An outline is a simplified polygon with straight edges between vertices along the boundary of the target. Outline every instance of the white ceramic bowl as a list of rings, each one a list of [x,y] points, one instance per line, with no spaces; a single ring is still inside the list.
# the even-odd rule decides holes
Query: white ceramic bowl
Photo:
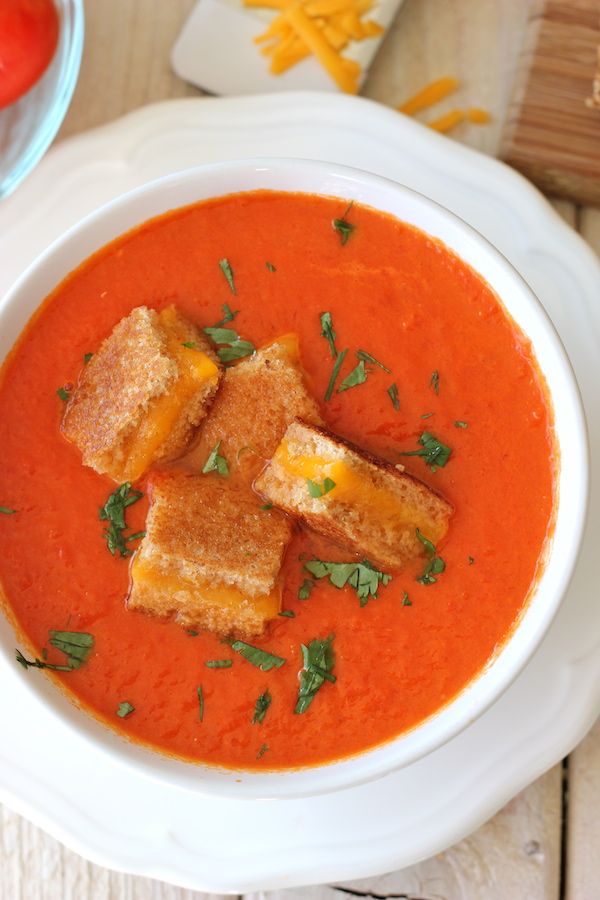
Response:
[[[493,661],[453,701],[410,732],[365,753],[330,764],[285,772],[241,772],[181,762],[130,743],[79,709],[46,678],[23,672],[22,678],[29,691],[64,722],[111,755],[117,761],[181,788],[247,798],[306,796],[359,784],[423,757],[465,728],[499,697],[531,657],[552,620],[568,586],[578,553],[584,524],[588,491],[588,465],[585,421],[574,375],[558,336],[536,297],[506,259],[466,223],[434,202],[409,189],[382,178],[333,164],[295,160],[248,160],[203,166],[154,181],[117,199],[87,217],[48,248],[21,277],[0,305],[0,360],[8,352],[32,313],[55,285],[93,252],[125,231],[160,213],[197,201],[234,192],[262,189],[296,191],[335,196],[383,210],[439,239],[484,277],[530,341],[549,388],[559,449],[558,500],[554,533],[548,546],[546,565],[518,627]],[[0,620],[0,652],[14,660],[15,635],[5,619]]]

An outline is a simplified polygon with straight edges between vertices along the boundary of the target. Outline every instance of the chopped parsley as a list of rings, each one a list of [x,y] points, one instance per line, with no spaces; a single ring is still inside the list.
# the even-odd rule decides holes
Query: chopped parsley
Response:
[[[216,323],[215,327],[221,327],[231,321],[237,316],[239,311],[237,310],[232,311],[228,303],[222,305],[223,314],[223,318],[217,323]]]
[[[417,441],[422,445],[422,449],[414,451],[409,451],[401,452],[400,455],[405,456],[418,456],[423,457],[426,464],[434,473],[437,469],[445,466],[452,452],[451,448],[444,444],[432,434],[428,432],[423,432]]]
[[[85,365],[87,365],[92,358],[93,357],[93,353],[89,352],[83,355],[83,360]]]
[[[339,234],[341,245],[344,246],[347,242],[354,231],[356,226],[353,224],[347,221],[346,217],[352,208],[354,201],[351,201],[343,214],[341,218],[333,219],[332,224],[333,229]]]
[[[298,591],[298,599],[302,601],[308,600],[315,586],[315,580],[306,578],[303,582]]]
[[[225,345],[218,347],[217,354],[222,363],[226,363],[255,354],[255,346],[249,341],[240,339],[239,334],[233,329],[223,327],[219,325],[203,328],[204,331],[216,345]]]
[[[434,584],[438,581],[435,576],[441,574],[446,568],[444,560],[438,556],[435,545],[420,532],[419,528],[416,528],[416,535],[419,540],[424,545],[428,560],[421,576],[417,578],[417,582],[426,585]]]
[[[268,745],[265,743],[263,743],[260,748],[255,759],[260,760],[269,749]]]
[[[324,312],[320,314],[321,332],[321,336],[325,338],[328,342],[331,354],[334,359],[337,358],[338,354],[335,344],[335,340],[337,336],[334,330],[331,315],[329,312]]]
[[[429,384],[434,391],[436,395],[439,395],[440,376],[438,370],[434,370],[431,375]]]
[[[295,714],[303,714],[310,706],[316,694],[326,680],[335,683],[336,677],[330,673],[336,663],[332,644],[335,636],[331,635],[324,639],[315,639],[309,642],[308,646],[303,644],[301,646],[303,661],[303,667],[299,672],[300,683],[297,701],[294,711]]]
[[[412,606],[412,602],[409,598],[408,592],[404,591],[403,594],[402,601],[402,605],[405,606]]]
[[[219,454],[219,450],[221,443],[219,440],[210,453],[202,469],[202,474],[207,474],[214,471],[223,477],[228,477],[229,471],[227,460]]]
[[[16,661],[26,669],[32,667],[66,672],[78,669],[83,665],[94,646],[94,637],[90,634],[82,632],[60,631],[52,630],[49,632],[51,645],[65,654],[67,658],[67,665],[51,664],[37,658],[33,660],[27,660],[20,650],[16,650]]]
[[[457,428],[464,429],[468,428],[468,423],[465,421],[460,420],[456,420],[453,425]]]
[[[189,636],[194,637],[198,636],[200,632],[196,629],[188,628],[189,629],[185,629],[185,633]]]
[[[275,266],[270,262],[266,262],[266,268],[267,268],[269,272],[273,273],[277,271]]]
[[[272,697],[268,689],[259,696],[255,702],[254,714],[252,720],[252,724],[261,724],[265,717],[268,709],[272,701]]]
[[[15,509],[3,506],[0,506],[0,514],[7,515],[11,515],[16,513],[18,511]]]
[[[332,585],[339,589],[343,588],[347,584],[355,590],[359,599],[361,607],[366,605],[371,597],[377,599],[379,584],[386,586],[391,580],[392,576],[379,571],[367,560],[358,563],[354,562],[350,563],[325,562],[317,559],[304,563],[304,567],[316,580],[328,576]]]
[[[361,359],[354,369],[349,373],[339,386],[337,390],[338,393],[343,392],[351,388],[364,383],[367,379],[367,373],[364,360]]]
[[[236,290],[234,280],[234,272],[228,259],[224,258],[219,261],[219,266],[222,272],[225,277],[229,287],[232,294],[236,295]]]
[[[123,532],[128,527],[125,518],[125,512],[126,508],[139,500],[144,495],[139,491],[131,491],[131,482],[125,482],[116,489],[108,498],[104,506],[99,509],[99,519],[110,523],[103,533],[106,540],[108,549],[113,556],[119,553],[121,557],[129,557],[133,552],[127,547],[127,543],[145,536],[145,532],[137,532],[126,537]]]
[[[397,412],[400,408],[400,405],[398,389],[397,385],[394,381],[394,383],[388,387],[387,392],[390,397],[393,407]]]
[[[474,557],[470,556],[468,556],[468,563],[469,565],[473,565],[475,562],[475,561]]]
[[[283,610],[278,613],[279,617],[294,618],[295,616],[295,612],[291,610]]]
[[[203,689],[201,685],[198,685],[196,691],[197,691],[199,720],[202,722],[204,717],[204,700]]]
[[[205,662],[205,666],[208,668],[214,669],[231,668],[234,662],[230,659],[215,659],[213,660],[209,660]]]
[[[378,360],[370,354],[362,350],[358,350],[356,354],[359,360],[368,363],[376,365],[387,373],[391,375],[391,370]]]
[[[336,487],[336,483],[330,478],[326,477],[321,485],[311,479],[307,479],[307,488],[311,497],[315,498],[319,498],[325,495],[331,491]]]
[[[241,640],[236,640],[231,644],[231,648],[249,662],[265,672],[275,668],[279,668],[285,663],[285,659],[253,646]]]
[[[186,342],[182,342],[182,346],[188,349],[197,349],[197,343],[193,341],[184,341]]]
[[[70,398],[69,390],[64,387],[59,387],[56,392],[58,396],[63,402],[67,402]]]
[[[340,370],[348,350],[346,348],[338,354],[333,366],[332,372],[325,395],[325,401],[329,401],[333,393],[336,381]]]
[[[265,511],[271,510],[273,507],[273,503],[269,502],[265,503],[260,506],[260,510]]]
[[[424,414],[421,414],[420,418],[423,419],[427,419],[433,416],[435,414],[432,412],[428,412]]]
[[[119,705],[116,711],[116,715],[121,718],[125,718],[135,711],[135,707],[131,703],[127,701],[119,702]]]

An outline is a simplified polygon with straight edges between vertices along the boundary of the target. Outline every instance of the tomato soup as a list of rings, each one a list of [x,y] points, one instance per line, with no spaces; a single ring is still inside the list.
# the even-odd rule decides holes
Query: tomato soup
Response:
[[[411,729],[453,699],[493,658],[517,622],[540,571],[544,545],[552,523],[555,475],[552,417],[544,385],[528,343],[485,282],[441,243],[385,214],[329,197],[261,191],[228,196],[177,210],[147,222],[101,249],[61,283],[32,319],[3,368],[0,389],[0,542],[0,577],[6,605],[22,636],[22,652],[52,663],[64,663],[64,655],[47,641],[52,629],[93,634],[93,649],[79,669],[48,673],[83,707],[128,738],[187,760],[245,769],[311,766],[361,752]],[[140,304],[159,310],[172,304],[202,328],[221,320],[224,303],[236,311],[235,328],[258,347],[289,331],[298,334],[302,362],[328,429],[405,469],[436,490],[455,506],[448,534],[435,550],[446,566],[423,584],[423,558],[397,574],[363,606],[351,586],[339,589],[323,577],[304,590],[306,559],[349,561],[349,553],[298,527],[284,559],[283,611],[252,644],[286,660],[265,673],[214,636],[126,609],[130,561],[109,554],[98,512],[116,484],[82,465],[79,451],[60,434],[64,403],[56,390],[76,383],[86,353],[93,353],[119,320]],[[332,635],[335,683],[326,680],[303,715],[294,714],[302,662],[301,645]],[[386,367],[367,363],[367,378],[324,401],[334,361],[320,323],[324,310],[330,314],[339,350],[349,348],[339,379],[348,377],[361,350]],[[402,454],[420,449],[426,432],[452,451],[444,466],[428,466],[425,456]],[[133,486],[145,495],[126,510],[129,528],[142,531],[147,508],[145,479]],[[268,691],[271,701],[261,721],[255,716],[257,699]],[[230,667],[208,668],[207,661],[232,659]],[[23,677],[46,677],[29,670]]]

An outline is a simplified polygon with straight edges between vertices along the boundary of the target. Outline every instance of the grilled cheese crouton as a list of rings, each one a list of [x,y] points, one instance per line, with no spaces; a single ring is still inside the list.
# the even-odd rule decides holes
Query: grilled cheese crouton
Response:
[[[153,464],[174,459],[184,451],[194,430],[206,413],[208,402],[217,389],[221,370],[211,346],[200,330],[171,307],[159,312],[140,306],[120,321],[85,367],[65,413],[62,426],[64,435],[81,449],[84,464],[119,481],[135,481]]]
[[[198,443],[185,461],[200,470],[213,449],[220,441],[219,453],[226,459],[232,476],[250,484],[267,460],[271,458],[287,427],[296,417],[319,425],[322,420],[317,404],[308,391],[299,358],[297,337],[291,334],[281,337],[225,371],[219,392],[202,427]]]
[[[151,504],[144,537],[132,563],[131,574],[132,585],[128,603],[129,609],[140,609],[158,616],[174,616],[182,624],[199,626],[221,635],[236,633],[249,637],[260,634],[268,620],[276,616],[280,609],[281,587],[278,578],[284,552],[291,535],[291,523],[278,511],[260,509],[260,499],[249,492],[236,490],[217,475],[197,475],[178,471],[154,473],[150,484]]]
[[[297,420],[289,426],[271,462],[255,481],[255,488],[268,500],[291,515],[300,518],[313,529],[386,569],[401,569],[412,559],[422,555],[424,549],[416,534],[416,529],[436,544],[447,532],[452,506],[438,494],[421,482],[390,464],[369,454],[324,429]]]

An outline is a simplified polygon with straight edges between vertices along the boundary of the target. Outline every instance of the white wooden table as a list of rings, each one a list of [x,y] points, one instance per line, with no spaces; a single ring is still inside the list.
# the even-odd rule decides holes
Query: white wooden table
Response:
[[[573,754],[520,794],[475,834],[438,856],[408,869],[359,882],[245,896],[244,900],[343,900],[344,896],[397,897],[413,900],[590,900],[600,897],[600,727],[599,723]],[[493,112],[493,122],[485,127],[461,126],[452,136],[493,156],[496,152],[524,32],[529,3],[521,0],[407,0],[372,68],[364,95],[393,107],[431,80],[442,75],[456,75],[464,85],[459,96],[440,105],[440,113],[455,105],[482,106]],[[168,61],[170,49],[193,0],[86,0],[86,43],[79,86],[58,139],[95,127],[149,102],[200,93],[172,75]],[[187,900],[216,897],[169,886],[149,879],[119,874],[90,864],[6,808],[0,807],[0,900]],[[555,204],[560,213],[600,252],[600,211],[560,201]]]

